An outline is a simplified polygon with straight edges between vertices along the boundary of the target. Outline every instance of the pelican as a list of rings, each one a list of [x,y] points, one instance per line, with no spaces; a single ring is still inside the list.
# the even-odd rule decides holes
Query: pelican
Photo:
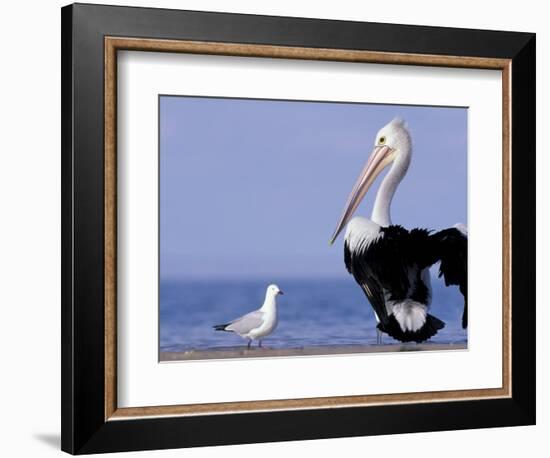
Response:
[[[233,332],[248,340],[247,348],[250,348],[253,340],[258,340],[258,346],[262,348],[262,339],[272,333],[277,326],[278,321],[277,316],[277,296],[284,294],[276,284],[272,284],[267,287],[264,303],[260,309],[253,311],[226,324],[214,325],[213,328],[217,331]]]
[[[432,298],[429,268],[440,261],[439,277],[443,277],[446,285],[458,285],[464,298],[463,329],[467,327],[467,232],[465,226],[459,224],[435,233],[421,228],[407,230],[401,226],[392,224],[390,213],[391,202],[398,186],[406,174],[411,161],[412,153],[411,136],[404,121],[397,117],[377,132],[372,152],[349,196],[341,217],[330,241],[331,246],[345,226],[344,259],[346,268],[363,290],[373,308],[377,322],[378,343],[381,342],[381,331],[402,342],[422,342],[428,340],[444,327],[444,322],[428,313]],[[370,219],[352,216],[376,178],[387,166],[389,169],[378,190]]]

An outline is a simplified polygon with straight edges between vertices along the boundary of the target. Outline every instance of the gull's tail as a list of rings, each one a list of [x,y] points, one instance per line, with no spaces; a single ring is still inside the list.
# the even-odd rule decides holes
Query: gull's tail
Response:
[[[227,324],[222,324],[214,325],[213,328],[217,331],[221,331],[232,332],[226,329],[231,323],[225,323]]]

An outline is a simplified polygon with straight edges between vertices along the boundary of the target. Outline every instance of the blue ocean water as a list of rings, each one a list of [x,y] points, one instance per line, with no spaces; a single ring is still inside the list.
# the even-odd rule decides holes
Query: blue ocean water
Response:
[[[296,279],[276,281],[285,294],[278,299],[278,326],[274,333],[264,339],[264,345],[273,348],[297,348],[308,346],[359,344],[376,344],[375,320],[371,307],[352,277],[348,279]],[[205,350],[246,344],[245,340],[232,333],[214,331],[213,325],[227,322],[261,306],[269,280],[204,280],[160,281],[160,351]],[[430,341],[436,343],[463,343],[467,341],[467,331],[461,328],[463,299],[456,287],[446,288],[441,281],[433,278],[433,299],[430,313],[443,320],[447,325]],[[384,335],[384,343],[396,343],[391,337]]]

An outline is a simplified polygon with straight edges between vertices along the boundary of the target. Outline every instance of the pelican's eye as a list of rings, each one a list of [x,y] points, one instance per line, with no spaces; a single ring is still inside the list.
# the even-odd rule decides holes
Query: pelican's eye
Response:
[[[384,145],[386,142],[386,138],[385,136],[381,136],[379,139],[379,143],[380,145]]]

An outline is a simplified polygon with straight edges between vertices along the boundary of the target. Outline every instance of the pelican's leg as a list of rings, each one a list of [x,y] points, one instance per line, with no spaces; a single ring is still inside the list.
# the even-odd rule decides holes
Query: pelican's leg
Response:
[[[248,340],[247,349],[250,349],[251,348],[252,340],[253,339],[250,339]]]
[[[261,348],[262,348],[262,342],[260,339],[259,342],[258,346]]]
[[[381,345],[382,343],[382,333],[378,327],[380,320],[377,313],[375,311],[374,314],[377,323],[376,330],[376,345]]]

